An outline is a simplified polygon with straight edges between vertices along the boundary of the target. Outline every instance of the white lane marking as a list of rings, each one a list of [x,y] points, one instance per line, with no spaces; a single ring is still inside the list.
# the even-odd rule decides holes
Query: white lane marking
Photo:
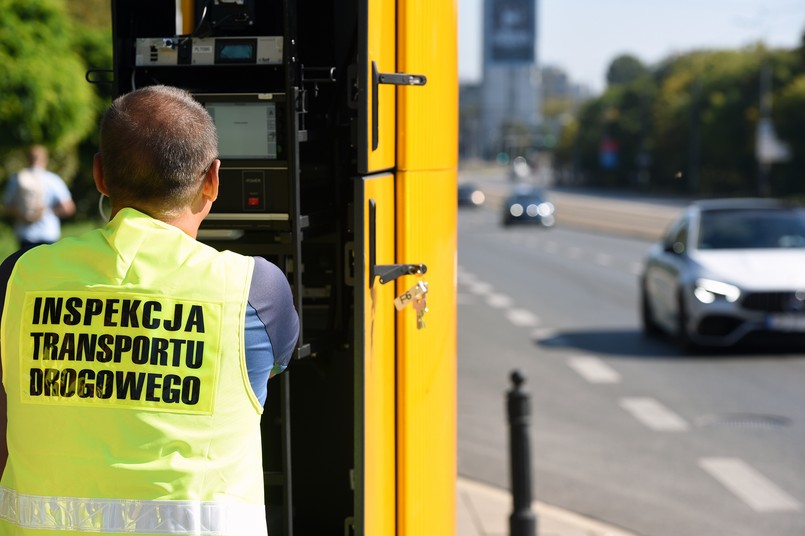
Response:
[[[667,408],[658,401],[652,398],[633,397],[635,398],[622,398],[619,405],[634,416],[639,421],[646,426],[657,431],[686,431],[689,427],[688,423],[678,415]]]
[[[512,298],[506,295],[496,293],[492,293],[487,296],[486,300],[488,305],[495,308],[505,308],[510,306],[513,302]]]
[[[506,318],[514,325],[524,327],[531,327],[539,325],[539,318],[529,310],[513,308],[506,311],[505,314]]]
[[[549,253],[555,253],[559,250],[557,242],[550,241],[545,244],[545,250]]]
[[[580,247],[574,247],[576,246],[569,248],[568,254],[570,258],[574,259],[578,259],[582,257],[583,251]]]
[[[469,272],[463,271],[459,269],[457,273],[457,279],[458,283],[463,284],[469,284],[473,283],[477,281],[477,277],[473,274]]]
[[[757,512],[800,511],[801,505],[797,500],[786,493],[748,464],[737,458],[703,458],[699,460],[699,465],[713,477]]]
[[[568,363],[575,371],[590,383],[616,383],[620,381],[620,375],[612,368],[599,358],[591,356],[577,356],[571,358]]]
[[[599,253],[595,255],[595,263],[602,266],[607,266],[611,265],[612,261],[612,257],[611,255]]]
[[[558,333],[556,329],[547,327],[543,327],[539,328],[536,328],[531,331],[531,337],[535,339],[547,339],[555,337]]]
[[[467,284],[467,289],[470,293],[481,295],[488,294],[492,291],[492,286],[488,283],[480,281]]]

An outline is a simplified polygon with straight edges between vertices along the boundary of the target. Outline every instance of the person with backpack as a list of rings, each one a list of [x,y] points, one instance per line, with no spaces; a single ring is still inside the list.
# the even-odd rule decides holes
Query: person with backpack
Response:
[[[61,219],[74,215],[76,208],[69,189],[61,177],[47,170],[48,156],[47,149],[41,145],[32,145],[27,152],[29,166],[12,176],[7,183],[4,195],[4,203],[7,216],[11,218],[15,234],[21,249],[27,249],[38,245],[53,243],[61,237]]]

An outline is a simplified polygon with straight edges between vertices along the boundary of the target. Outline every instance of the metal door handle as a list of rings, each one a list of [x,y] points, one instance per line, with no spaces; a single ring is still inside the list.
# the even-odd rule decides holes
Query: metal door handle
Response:
[[[378,87],[381,84],[403,85],[416,86],[423,86],[427,83],[427,79],[425,75],[410,74],[404,73],[382,73],[378,72],[376,62],[372,60],[372,151],[376,150],[379,145],[379,136],[378,113],[379,108]]]

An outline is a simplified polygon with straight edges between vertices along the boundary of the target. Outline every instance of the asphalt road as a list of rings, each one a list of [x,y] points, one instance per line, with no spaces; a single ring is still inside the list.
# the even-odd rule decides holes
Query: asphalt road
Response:
[[[654,197],[631,194],[626,195],[569,189],[551,189],[550,198],[557,210],[557,220],[559,224],[576,228],[653,240],[659,238],[668,225],[680,212],[688,200],[675,197]],[[504,197],[514,184],[501,170],[493,169],[479,169],[460,172],[458,181],[470,181],[479,185],[487,196],[487,208],[498,209]],[[536,177],[523,182],[538,183]]]
[[[637,310],[637,275],[643,253],[682,205],[676,201],[621,199],[553,192],[558,222],[555,229],[502,228],[495,200],[507,187],[505,178],[492,176],[486,182],[490,199],[487,208],[460,211],[458,266],[458,473],[505,488],[509,485],[505,398],[512,369],[523,371],[532,403],[532,462],[536,499],[597,518],[646,536],[800,536],[805,533],[805,433],[801,417],[805,412],[805,355],[796,349],[725,351],[683,355],[669,341],[645,339],[640,332]],[[633,218],[637,229],[615,229],[614,224],[627,225],[622,218]]]

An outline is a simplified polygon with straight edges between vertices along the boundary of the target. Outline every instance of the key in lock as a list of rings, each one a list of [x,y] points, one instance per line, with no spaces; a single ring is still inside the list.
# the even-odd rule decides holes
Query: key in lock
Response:
[[[414,299],[413,306],[416,311],[417,315],[417,329],[423,329],[427,326],[424,321],[424,315],[428,310],[426,302],[426,294],[424,294],[419,297]]]
[[[393,300],[395,307],[398,311],[403,309],[415,301],[414,300],[423,296],[428,292],[428,287],[427,283],[423,281],[419,281],[412,287]]]

